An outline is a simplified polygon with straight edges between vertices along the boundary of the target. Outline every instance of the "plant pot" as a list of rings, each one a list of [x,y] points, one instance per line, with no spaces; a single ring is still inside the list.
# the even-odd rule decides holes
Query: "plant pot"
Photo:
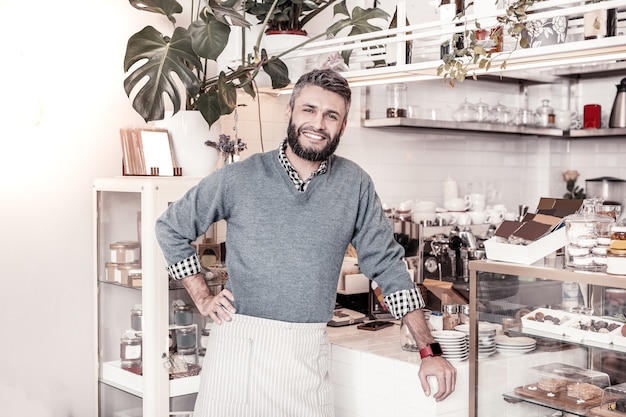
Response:
[[[305,31],[267,31],[265,36],[262,41],[261,48],[266,49],[269,58],[275,56],[300,44],[308,39]],[[289,73],[290,82],[295,83],[302,74],[306,73],[307,57],[290,57],[291,53],[280,58],[287,66]]]
[[[557,16],[553,18],[540,19],[527,22],[526,24],[526,29],[522,32],[522,36],[528,37],[532,48],[548,45],[560,44],[565,42],[567,33],[568,19],[564,16]]]
[[[168,130],[177,163],[182,169],[182,175],[187,176],[193,176],[204,177],[215,170],[220,155],[219,151],[204,144],[208,140],[217,141],[221,130],[220,121],[214,123],[211,129],[199,111],[191,111],[180,111],[172,116],[172,112],[166,112],[165,119],[152,122],[151,126],[157,128],[164,128]]]

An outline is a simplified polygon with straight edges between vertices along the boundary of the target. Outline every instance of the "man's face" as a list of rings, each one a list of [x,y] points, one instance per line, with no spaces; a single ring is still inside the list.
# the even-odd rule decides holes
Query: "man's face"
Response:
[[[340,95],[316,86],[307,86],[301,90],[300,95],[296,98],[293,109],[287,108],[287,114],[289,118],[288,135],[288,144],[297,156],[310,161],[323,161],[333,154],[337,147],[346,125],[346,108],[344,100]]]

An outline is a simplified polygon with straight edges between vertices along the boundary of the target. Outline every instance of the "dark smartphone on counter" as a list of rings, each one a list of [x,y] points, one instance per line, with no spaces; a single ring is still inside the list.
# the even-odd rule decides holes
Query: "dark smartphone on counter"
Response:
[[[393,322],[385,321],[373,321],[371,322],[370,322],[358,325],[357,328],[363,330],[375,331],[388,327],[392,326],[395,324]]]

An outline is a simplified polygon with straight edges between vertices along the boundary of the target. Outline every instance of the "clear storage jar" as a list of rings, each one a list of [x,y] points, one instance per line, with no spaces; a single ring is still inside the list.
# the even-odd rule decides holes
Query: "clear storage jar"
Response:
[[[176,345],[178,350],[184,349],[195,348],[196,346],[196,329],[193,327],[186,328],[181,328],[176,330]]]
[[[567,244],[565,252],[566,256],[566,265],[572,268],[590,270],[602,270],[606,266],[601,263],[594,262],[594,248],[601,246],[598,241],[598,238],[607,237],[611,227],[615,222],[612,217],[596,214],[595,208],[598,203],[598,199],[585,199],[579,213],[565,217],[564,221],[566,230]]]
[[[443,330],[454,330],[455,327],[459,325],[459,305],[455,304],[442,304],[443,324]]]
[[[115,242],[110,244],[110,261],[117,263],[131,263],[136,262],[140,260],[140,246],[139,242],[135,241],[121,241],[119,242]]]
[[[415,352],[419,352],[419,349],[415,340],[409,330],[408,326],[403,323],[402,321],[400,329],[401,348],[406,351]]]
[[[125,332],[120,341],[120,353],[121,367],[125,369],[136,368],[140,368],[142,360],[142,338],[133,332]]]
[[[190,305],[184,304],[174,304],[174,324],[181,326],[187,326],[193,324],[193,313]]]
[[[142,307],[141,305],[137,305],[132,309],[131,310],[131,328],[136,331],[142,331]]]
[[[402,83],[395,83],[387,86],[387,109],[386,114],[388,118],[401,117],[407,117],[407,108],[406,99],[407,89],[407,85]]]

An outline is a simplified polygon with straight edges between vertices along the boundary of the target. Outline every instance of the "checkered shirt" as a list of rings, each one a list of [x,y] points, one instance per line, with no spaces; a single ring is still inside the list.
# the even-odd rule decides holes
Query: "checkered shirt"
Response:
[[[279,149],[279,153],[278,154],[280,162],[283,167],[284,168],[299,192],[305,192],[307,188],[313,177],[323,174],[327,173],[327,160],[322,161],[318,169],[314,172],[313,172],[309,178],[303,181],[299,176],[297,172],[293,167],[289,161],[286,155],[287,139],[285,139]]]

